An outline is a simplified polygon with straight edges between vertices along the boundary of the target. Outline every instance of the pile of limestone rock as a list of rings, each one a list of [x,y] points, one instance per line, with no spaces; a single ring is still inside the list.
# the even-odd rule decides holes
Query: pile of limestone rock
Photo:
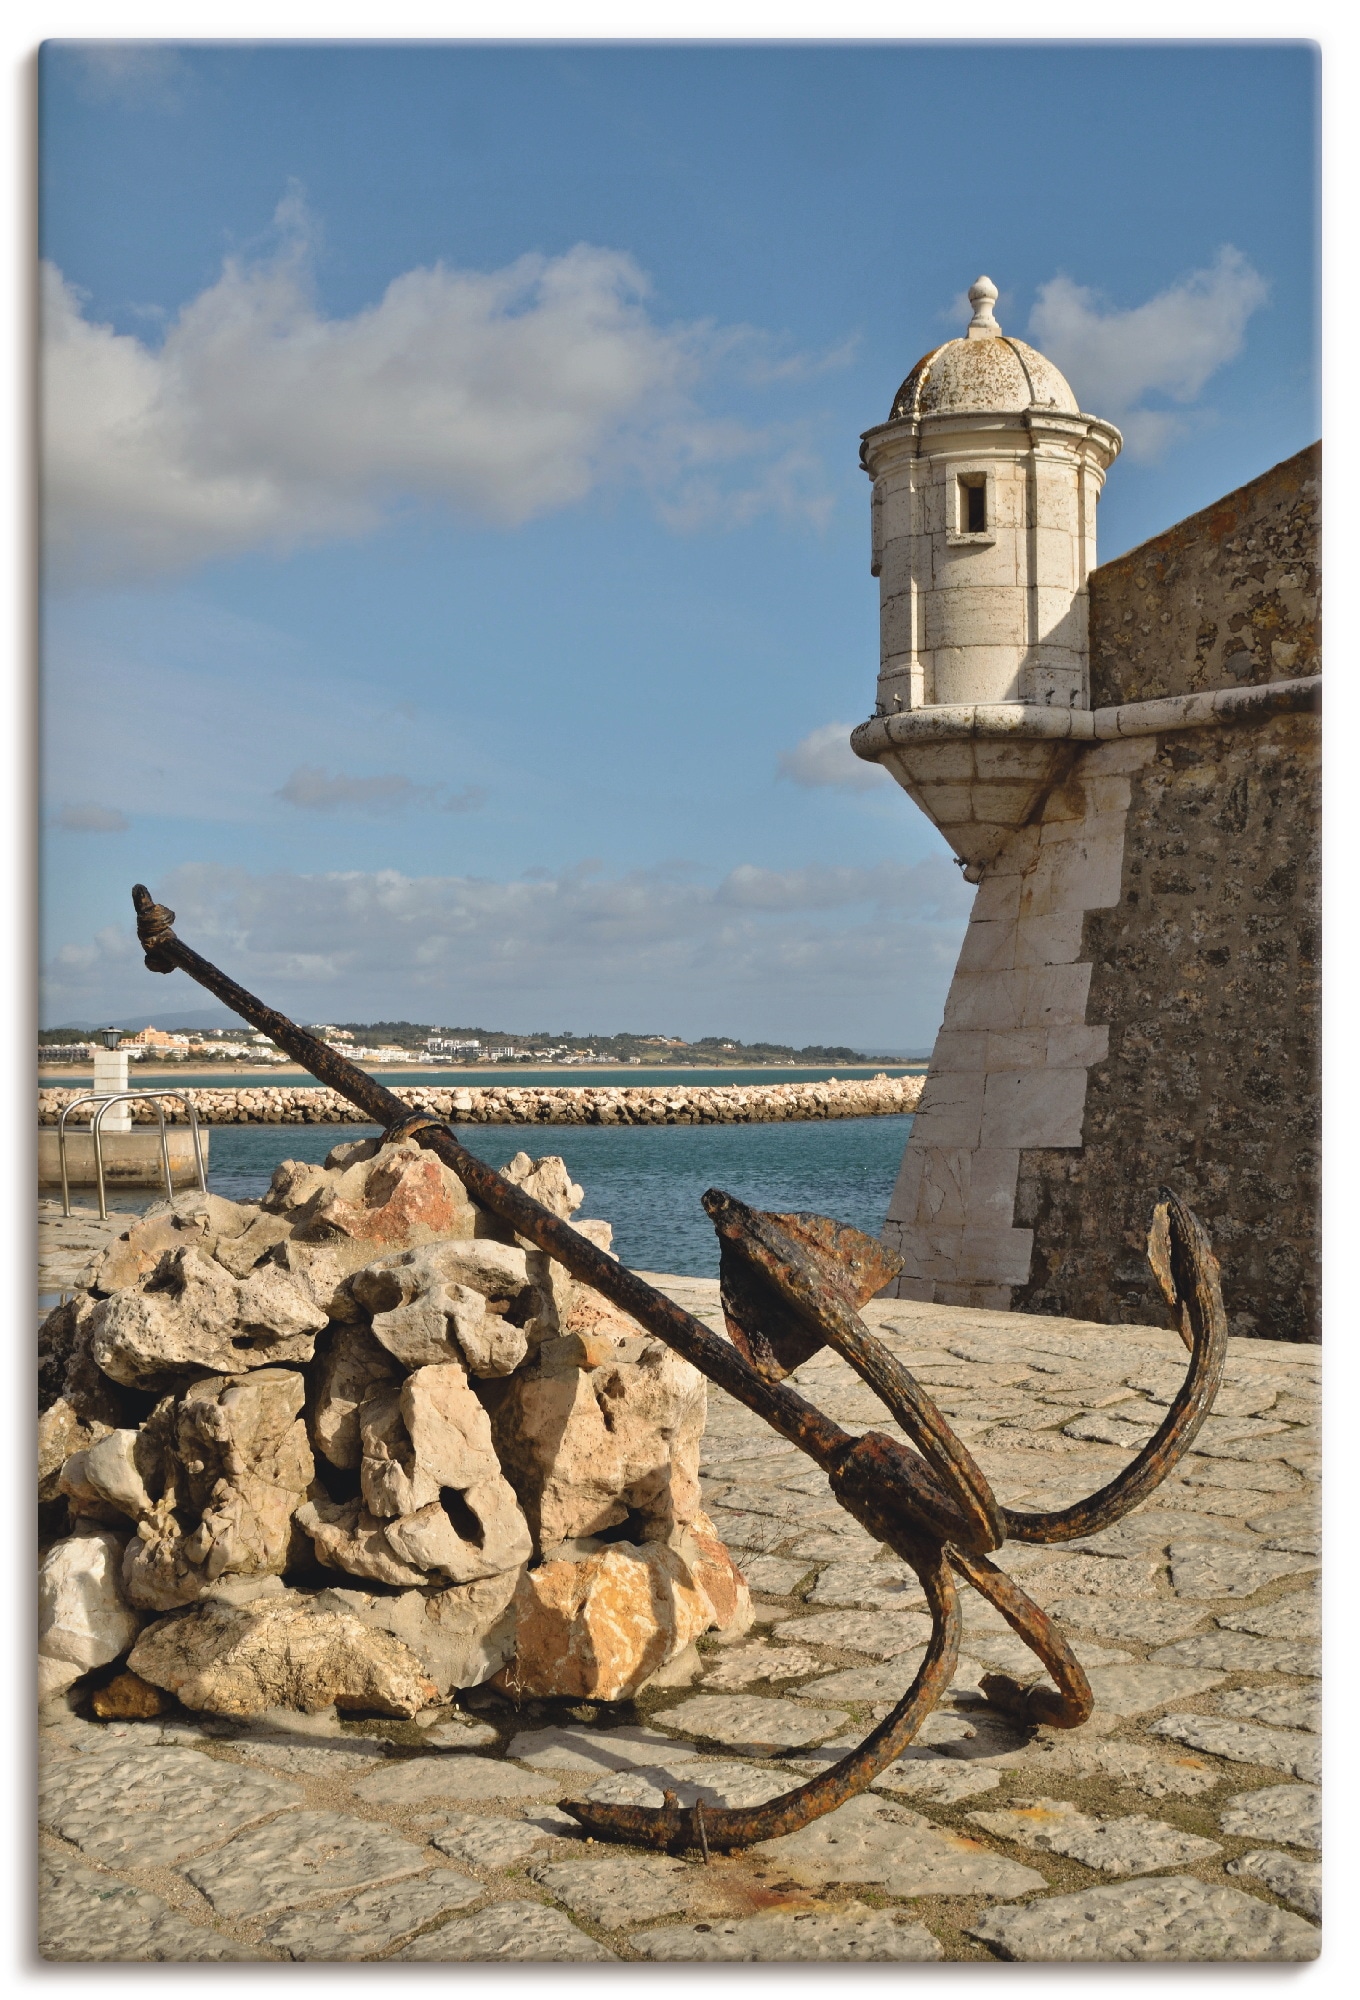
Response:
[[[699,1506],[698,1461],[706,1410],[704,1378],[642,1328],[471,1201],[459,1180],[428,1150],[371,1139],[335,1147],[323,1165],[284,1161],[259,1204],[194,1193],[153,1209],[106,1248],[86,1287],[49,1315],[40,1332],[40,1695],[51,1698],[93,1671],[99,1712],[148,1712],[168,1694],[190,1708],[235,1716],[283,1706],[409,1716],[490,1679],[514,1697],[624,1699],[663,1669],[679,1677],[698,1635],[750,1622],[747,1587]],[[518,1154],[505,1175],[561,1217],[582,1201],[561,1160]],[[574,1226],[607,1251],[610,1225],[586,1220]]]

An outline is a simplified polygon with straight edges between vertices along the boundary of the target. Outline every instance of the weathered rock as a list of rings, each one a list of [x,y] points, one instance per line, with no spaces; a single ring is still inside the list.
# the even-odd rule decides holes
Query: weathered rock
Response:
[[[314,1466],[300,1414],[304,1393],[303,1377],[290,1369],[260,1369],[244,1375],[203,1378],[178,1399],[166,1398],[140,1434],[136,1456],[154,1496],[152,1511],[139,1522],[137,1540],[130,1544],[123,1574],[130,1600],[146,1609],[168,1609],[197,1599],[207,1585],[226,1575],[281,1574],[288,1561],[294,1512],[313,1479]]]
[[[396,1556],[386,1536],[387,1522],[371,1514],[359,1499],[338,1503],[329,1501],[323,1494],[315,1493],[295,1511],[295,1522],[311,1537],[318,1562],[363,1579],[406,1587],[424,1585],[429,1581],[424,1571]]]
[[[310,1407],[310,1435],[314,1448],[338,1469],[357,1470],[363,1457],[358,1415],[362,1404],[377,1390],[392,1385],[399,1372],[392,1358],[364,1326],[333,1327],[311,1370]]]
[[[93,1693],[91,1705],[96,1715],[105,1720],[146,1720],[162,1715],[171,1709],[173,1704],[166,1694],[133,1672],[125,1670]]]
[[[426,1468],[417,1465],[413,1444],[403,1419],[401,1386],[379,1389],[364,1402],[358,1415],[362,1450],[360,1483],[366,1507],[374,1516],[387,1520],[414,1513],[438,1496],[441,1482]]]
[[[84,1673],[118,1658],[133,1642],[141,1621],[126,1600],[119,1579],[123,1539],[108,1529],[94,1529],[55,1543],[41,1563],[39,1574],[39,1619],[40,1699],[70,1684]]]
[[[319,1198],[330,1191],[335,1183],[329,1170],[331,1161],[341,1149],[333,1149],[325,1165],[284,1159],[274,1171],[268,1189],[260,1205],[265,1212],[286,1217],[293,1221],[301,1218]],[[364,1156],[372,1159],[373,1153]]]
[[[109,1245],[93,1268],[92,1287],[105,1295],[136,1286],[152,1273],[163,1255],[191,1246],[212,1257],[218,1247],[239,1238],[260,1215],[258,1208],[196,1191],[176,1196],[173,1202],[156,1204]]]
[[[291,1225],[285,1217],[268,1214],[260,1210],[253,1210],[250,1222],[240,1233],[229,1238],[218,1238],[213,1251],[216,1260],[230,1273],[239,1279],[246,1279],[275,1246],[287,1240],[291,1233]]]
[[[283,1269],[267,1265],[240,1282],[194,1247],[164,1253],[144,1287],[120,1290],[94,1308],[89,1350],[102,1372],[129,1386],[155,1387],[184,1372],[239,1370],[245,1367],[311,1360],[316,1337],[327,1320]]]
[[[89,1349],[98,1302],[89,1292],[79,1292],[48,1315],[39,1333],[41,1383],[56,1389],[79,1423],[108,1430],[128,1421],[129,1396],[126,1389],[110,1380],[97,1365]]]
[[[64,1467],[72,1456],[81,1453],[108,1433],[110,1425],[83,1422],[70,1402],[61,1395],[42,1412],[38,1426],[38,1499],[40,1503],[49,1503],[57,1499],[61,1491],[60,1480]]]
[[[320,1179],[280,1181],[289,1162],[277,1170],[265,1205],[278,1213],[306,1209],[296,1222],[297,1233],[305,1242],[340,1238],[369,1247],[367,1261],[382,1249],[473,1235],[476,1215],[462,1185],[435,1155],[411,1142],[380,1146],[371,1158],[354,1162],[337,1175],[324,1169]]]
[[[409,1250],[362,1267],[350,1280],[351,1295],[373,1316],[373,1334],[404,1366],[413,1367],[459,1359],[477,1376],[496,1377],[510,1374],[524,1359],[530,1339],[525,1329],[542,1302],[530,1281],[526,1253],[516,1246],[481,1239],[446,1243],[420,1250]]]
[[[139,1432],[120,1427],[74,1456],[63,1468],[61,1478],[63,1490],[72,1493],[90,1493],[135,1522],[151,1512],[153,1503],[135,1459]]]
[[[73,1349],[77,1326],[82,1310],[88,1314],[93,1304],[87,1293],[77,1292],[50,1311],[40,1324],[38,1336],[38,1397],[40,1413],[44,1413],[62,1396]]]
[[[571,1181],[564,1162],[559,1156],[545,1156],[535,1160],[521,1150],[501,1170],[502,1176],[561,1219],[568,1220],[580,1206],[584,1198],[582,1189]]]
[[[514,1600],[519,1571],[515,1571],[442,1590],[416,1589],[382,1595],[340,1588],[323,1591],[315,1601],[319,1610],[343,1610],[374,1629],[385,1631],[402,1641],[417,1656],[441,1695],[483,1683],[513,1658],[515,1635]]]
[[[708,1600],[712,1610],[712,1628],[733,1638],[750,1627],[753,1615],[749,1585],[701,1507],[689,1526],[681,1530],[673,1541]]]
[[[519,1698],[569,1697],[614,1700],[629,1694],[713,1623],[710,1600],[679,1553],[658,1542],[640,1546],[618,1542],[579,1562],[550,1561],[523,1573],[516,1596],[516,1657],[500,1679]]]
[[[387,1522],[386,1540],[398,1559],[423,1572],[437,1572],[458,1584],[518,1567],[532,1553],[529,1532],[512,1490],[501,1474],[487,1417],[458,1361],[418,1369],[397,1388],[383,1389],[363,1404],[358,1417],[362,1445],[361,1482],[368,1513]]]
[[[426,1571],[461,1583],[508,1572],[526,1561],[532,1553],[531,1537],[512,1490],[499,1472],[457,1494],[451,1487],[436,1500],[412,1515],[387,1523],[386,1539],[397,1554]]]
[[[698,1459],[706,1411],[706,1388],[702,1375],[661,1343],[644,1339],[634,1358],[618,1358],[584,1369],[570,1338],[543,1343],[535,1363],[520,1371],[498,1392],[494,1385],[487,1391],[498,1454],[528,1519],[539,1553],[629,1521],[640,1539],[665,1538],[678,1526],[692,1524],[699,1510]]]
[[[135,1673],[174,1694],[186,1707],[226,1715],[249,1715],[274,1706],[315,1711],[334,1705],[342,1710],[411,1717],[435,1699],[438,1691],[411,1650],[398,1640],[342,1612],[318,1612],[309,1599],[291,1591],[239,1607],[211,1603],[165,1617],[144,1631],[128,1662]]]

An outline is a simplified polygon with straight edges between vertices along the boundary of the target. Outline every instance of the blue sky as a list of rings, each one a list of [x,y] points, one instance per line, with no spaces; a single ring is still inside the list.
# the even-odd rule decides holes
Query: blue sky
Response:
[[[961,295],[983,269],[1001,288],[997,317],[1064,366],[1083,404],[1126,430],[1101,506],[1100,555],[1111,558],[1316,437],[1315,56],[1302,44],[488,47],[48,44],[42,62],[42,252],[48,262],[47,585],[44,615],[45,1021],[202,1004],[194,988],[145,974],[130,934],[128,884],[142,878],[179,909],[183,935],[303,1019],[374,1018],[929,1046],[971,895],[930,826],[897,788],[847,757],[842,730],[871,711],[878,638],[859,441],[919,354],[960,329]]]

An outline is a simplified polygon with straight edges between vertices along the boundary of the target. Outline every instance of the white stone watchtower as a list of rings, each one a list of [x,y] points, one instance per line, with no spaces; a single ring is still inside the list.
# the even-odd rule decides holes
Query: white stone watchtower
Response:
[[[1122,438],[1112,425],[1082,413],[1063,375],[1033,347],[1005,335],[992,313],[998,290],[981,276],[968,293],[975,312],[966,333],[919,360],[896,394],[889,420],[864,434],[861,461],[873,480],[873,572],[881,578],[881,712],[940,704],[1020,702],[1071,708],[1088,706],[1085,580],[1095,561],[1096,499]]]
[[[1012,832],[1027,820],[1058,773],[1057,745],[1072,734],[1072,715],[1089,710],[1086,583],[1096,555],[1096,506],[1104,475],[1123,443],[1116,427],[1083,412],[1059,370],[1027,343],[1005,335],[992,313],[997,288],[983,276],[969,290],[974,313],[964,337],[948,341],[918,362],[897,392],[888,421],[864,433],[860,461],[873,480],[873,570],[880,580],[881,653],[876,717],[852,738],[857,754],[883,764],[939,826],[974,880]],[[1013,753],[1004,759],[959,755],[962,743],[980,733],[1004,740]]]

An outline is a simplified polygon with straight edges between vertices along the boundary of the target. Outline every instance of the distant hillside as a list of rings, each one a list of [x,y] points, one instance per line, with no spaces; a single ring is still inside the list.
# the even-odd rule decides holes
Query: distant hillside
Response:
[[[400,1021],[330,1023],[364,1045],[383,1044],[423,1053],[430,1039],[477,1044],[476,1048],[451,1051],[455,1060],[474,1062],[496,1056],[547,1060],[569,1056],[588,1057],[623,1063],[635,1061],[651,1065],[680,1063],[738,1067],[774,1062],[796,1062],[805,1064],[862,1063],[870,1059],[847,1045],[809,1045],[800,1047],[763,1041],[749,1044],[729,1036],[710,1036],[691,1042],[672,1036],[625,1031],[609,1035],[578,1035],[571,1031],[514,1033],[477,1026],[441,1026]]]

